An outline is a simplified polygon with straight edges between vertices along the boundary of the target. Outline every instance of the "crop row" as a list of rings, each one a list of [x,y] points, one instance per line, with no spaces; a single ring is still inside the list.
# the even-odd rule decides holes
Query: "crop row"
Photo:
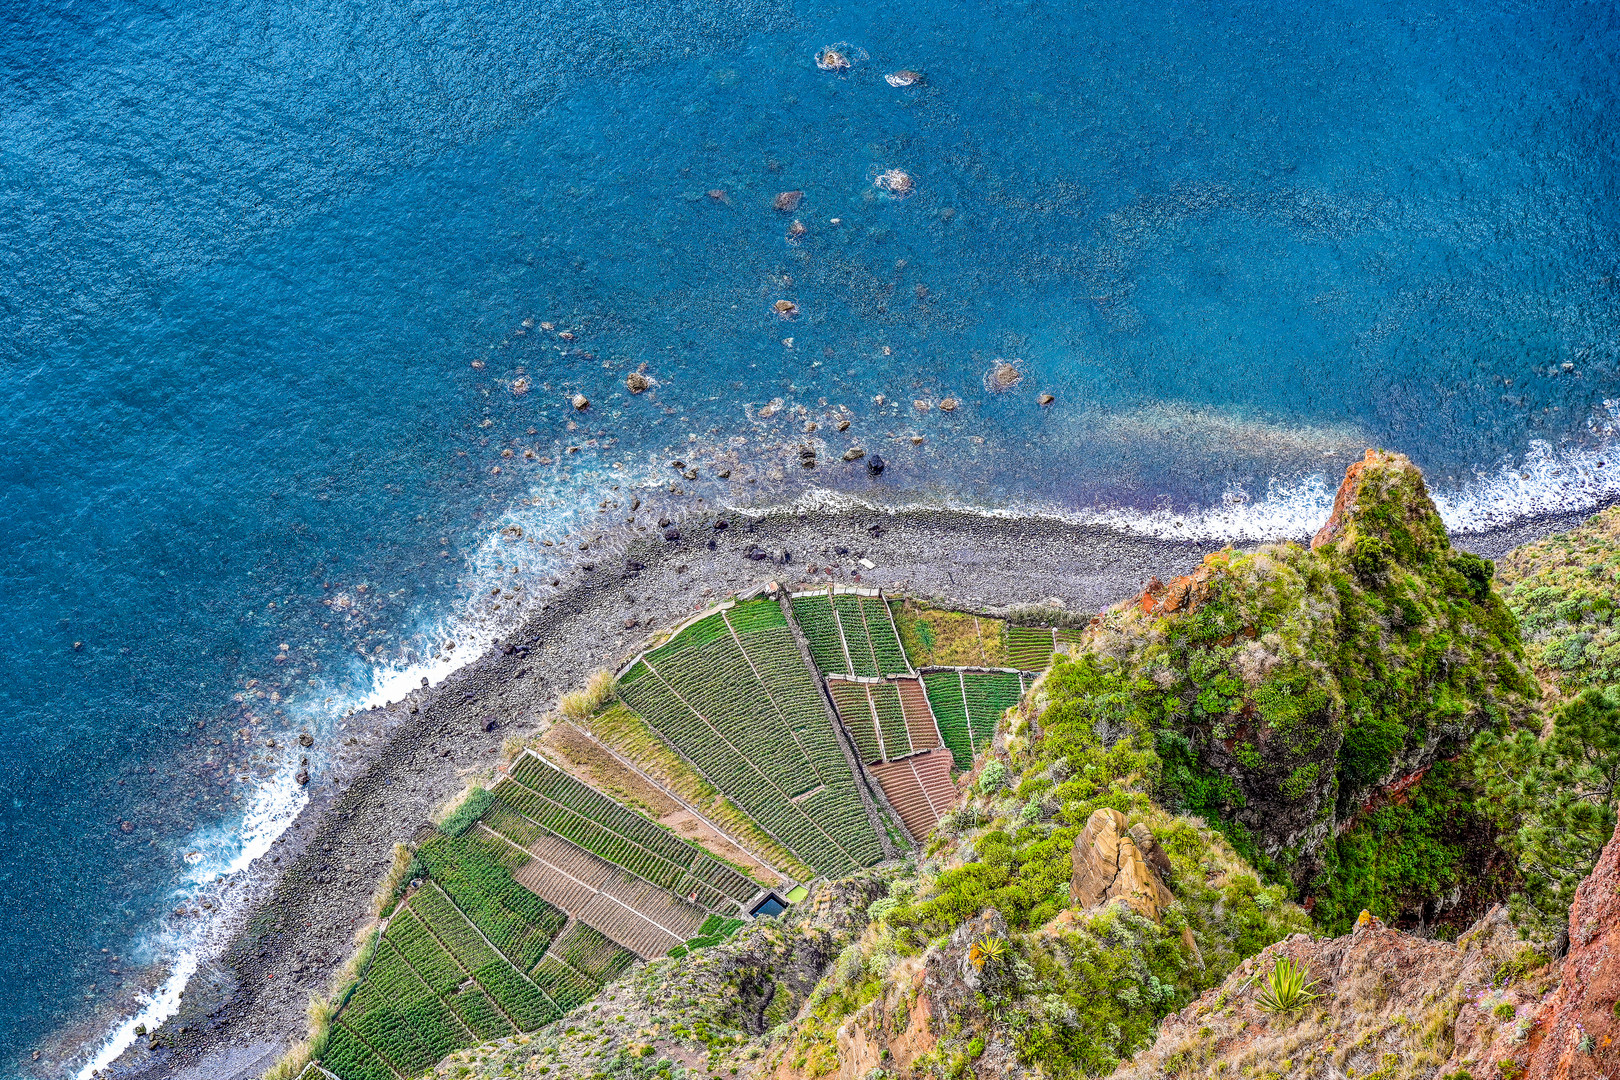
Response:
[[[554,956],[548,956],[533,972],[533,979],[562,1010],[567,1011],[587,1001],[601,990],[602,984],[586,976]]]
[[[345,1080],[396,1080],[396,1073],[355,1035],[339,1023],[331,1028],[321,1063],[327,1069]]]
[[[792,602],[793,614],[810,647],[814,661],[823,674],[849,674],[850,663],[845,656],[842,640],[829,598],[822,595],[795,598]]]
[[[864,763],[871,764],[883,759],[866,684],[829,680],[829,690],[842,720],[854,741],[858,755]]]
[[[823,828],[785,797],[781,786],[772,782],[759,764],[741,756],[715,734],[712,728],[657,680],[649,677],[621,687],[621,699],[701,770],[732,801],[819,873],[832,874],[854,869],[854,865]],[[853,797],[853,779],[839,789]]]
[[[713,886],[727,896],[740,903],[749,900],[758,890],[757,883],[711,856],[706,856],[695,863],[690,872],[694,877]]]
[[[886,756],[890,760],[910,754],[912,748],[898,690],[892,683],[869,685],[868,689],[879,723]]]
[[[804,813],[819,823],[831,834],[839,837],[848,856],[857,866],[869,866],[881,860],[883,854],[881,844],[872,828],[863,803],[852,787],[844,790],[829,788],[807,798],[800,803]]]
[[[725,909],[735,910],[735,905],[729,902],[724,894],[712,886],[686,875],[682,879],[675,891],[682,897],[708,910]]]
[[[450,996],[446,1000],[465,1025],[474,1032],[480,1042],[510,1036],[516,1029],[496,1007],[482,988],[475,983]]]
[[[684,869],[650,853],[644,848],[611,832],[599,825],[539,796],[516,781],[508,778],[497,784],[495,791],[500,801],[535,824],[663,888],[670,888],[679,878]]]
[[[860,600],[873,653],[879,671],[884,674],[901,674],[911,671],[887,604],[881,597],[861,597]]]
[[[923,677],[924,688],[944,742],[952,753],[955,766],[960,771],[971,770],[977,747],[969,727],[960,674],[953,671],[927,673]]]
[[[466,921],[447,897],[430,883],[413,895],[409,905],[464,970],[471,972],[499,958],[471,924]]]
[[[833,603],[850,661],[852,674],[865,677],[877,677],[879,671],[866,625],[860,597],[846,594],[834,596]]]
[[[451,845],[433,845],[431,857],[422,855],[431,845],[425,842],[417,852],[428,867],[435,883],[443,888],[460,912],[515,964],[525,968],[547,950],[552,939],[566,922],[566,915],[520,885],[505,868],[492,862],[479,843],[467,836]]]
[[[532,1030],[559,1017],[562,1011],[536,986],[503,961],[493,961],[474,971],[474,977],[500,1009],[516,1023],[521,1031]]]
[[[777,601],[768,599],[758,599],[740,603],[724,613],[727,620],[739,635],[759,631],[767,631],[775,629],[786,629],[787,625],[786,620]]]
[[[521,787],[510,780],[504,778],[491,789],[496,799],[486,810],[480,821],[481,825],[501,835],[519,847],[526,849],[552,833],[520,814],[506,799],[507,790]]]
[[[402,1075],[410,1076],[422,1072],[436,1063],[446,1054],[466,1041],[447,1009],[436,997],[425,997],[414,1001],[385,1004],[364,1014],[345,1013],[342,1022],[363,1039]]]
[[[471,974],[481,992],[475,995],[462,991],[449,997],[449,1005],[481,1039],[510,1033],[513,1024],[520,1030],[531,1030],[561,1015],[556,1006],[506,959],[489,949],[472,925],[457,911],[447,898],[430,885],[413,894],[409,905],[441,947],[446,947],[460,968]],[[399,954],[409,960],[412,953],[425,958],[427,968],[441,972],[444,965],[415,927],[405,926]]]
[[[569,966],[604,985],[619,977],[636,959],[635,954],[614,942],[595,928],[577,921],[553,947],[552,955],[560,956]]]
[[[1039,671],[1044,669],[1050,661],[1053,654],[1056,638],[1052,628],[1025,628],[1005,627],[1005,646],[1010,664],[1024,671]]]
[[[533,754],[524,754],[513,764],[512,775],[527,787],[643,847],[653,854],[683,868],[688,867],[698,853],[696,848]]]
[[[435,859],[442,863],[453,862],[482,891],[530,921],[539,924],[552,922],[558,915],[557,910],[517,883],[511,871],[528,860],[528,855],[513,851],[508,844],[470,832],[460,838],[434,837],[420,845],[417,854],[432,872]]]
[[[712,724],[713,728],[742,753],[772,776],[790,796],[815,786],[821,781],[776,711],[772,701],[734,641],[728,636],[697,652],[689,652],[662,666],[655,660],[654,664],[672,688]]]
[[[1010,672],[961,672],[967,713],[975,742],[988,741],[993,734],[997,723],[1006,710],[1019,702],[1023,692],[1022,680],[1018,674]]]
[[[849,766],[839,749],[816,682],[805,665],[791,632],[784,622],[778,627],[738,634],[745,651],[759,672],[762,681],[823,783],[832,783],[835,776],[849,776]]]
[[[364,1005],[402,1004],[422,998],[437,996],[432,988],[419,977],[400,952],[385,939],[377,946],[360,987],[350,1003],[363,1002],[359,1011],[366,1011]]]
[[[408,907],[391,918],[384,939],[392,944],[433,991],[441,996],[450,995],[465,979],[465,973],[450,954],[446,952],[431,932]]]

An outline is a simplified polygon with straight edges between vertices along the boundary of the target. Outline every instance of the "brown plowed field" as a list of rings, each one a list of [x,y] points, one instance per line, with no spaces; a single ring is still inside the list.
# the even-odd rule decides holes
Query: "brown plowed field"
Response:
[[[939,731],[920,680],[912,678],[902,678],[894,680],[899,690],[902,708],[913,750],[928,750],[943,746]]]

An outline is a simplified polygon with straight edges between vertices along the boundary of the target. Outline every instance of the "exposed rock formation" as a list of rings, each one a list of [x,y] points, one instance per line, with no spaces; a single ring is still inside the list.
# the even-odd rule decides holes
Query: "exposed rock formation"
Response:
[[[909,958],[902,961],[891,971],[882,995],[858,1009],[837,1031],[838,1070],[832,1075],[839,1080],[865,1080],[884,1070],[897,1075],[908,1075],[917,1059],[933,1050],[938,1041],[931,1028],[932,1014],[930,997],[924,992],[926,970],[923,958]],[[785,1063],[778,1070],[778,1076],[786,1080],[793,1074]]]
[[[1147,723],[1158,729],[1157,748],[1166,765],[1159,794],[1173,807],[1234,823],[1291,876],[1301,895],[1332,895],[1330,844],[1383,788],[1418,774],[1463,747],[1478,729],[1528,712],[1536,691],[1511,614],[1490,587],[1491,564],[1453,548],[1416,467],[1402,455],[1373,450],[1347,470],[1331,515],[1308,551],[1296,543],[1211,553],[1194,573],[1166,583],[1153,579],[1139,596],[1094,619],[1078,652],[1110,682],[1096,697],[1096,733],[1110,743]],[[1392,898],[1388,913],[1434,900],[1430,897]],[[1347,922],[1359,904],[1328,915]]]
[[[1496,907],[1455,944],[1416,938],[1366,916],[1351,934],[1329,940],[1295,935],[1243,963],[1224,983],[1165,1021],[1154,1046],[1117,1070],[1113,1080],[1145,1080],[1164,1076],[1233,1074],[1307,1078],[1326,1076],[1471,1077],[1477,1080],[1600,1080],[1620,1071],[1620,1021],[1615,1012],[1620,990],[1620,832],[1618,828],[1594,871],[1581,886],[1571,912],[1571,950],[1560,965],[1540,966],[1509,924],[1504,909]],[[1263,978],[1283,956],[1306,966],[1321,996],[1293,1013],[1264,1012],[1256,1004]]]
[[[1124,903],[1143,917],[1159,921],[1162,910],[1175,899],[1161,879],[1161,874],[1168,872],[1170,862],[1144,825],[1127,831],[1125,815],[1118,810],[1103,808],[1095,811],[1074,843],[1070,898],[1080,908],[1089,909],[1117,902]]]
[[[1561,983],[1536,1018],[1538,1040],[1530,1054],[1525,1080],[1580,1080],[1613,1077],[1620,1068],[1620,982],[1620,825],[1610,841],[1590,876],[1580,885],[1570,912],[1570,951],[1562,965]]]

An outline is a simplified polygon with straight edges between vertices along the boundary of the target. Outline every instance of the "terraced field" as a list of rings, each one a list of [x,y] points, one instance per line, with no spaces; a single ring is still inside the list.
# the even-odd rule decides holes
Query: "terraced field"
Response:
[[[416,849],[427,879],[391,914],[368,966],[341,1006],[311,1080],[411,1080],[455,1049],[535,1030],[588,1001],[636,961],[712,945],[736,930],[761,887],[756,880],[528,750],[497,783],[480,819],[432,835]],[[1026,686],[1020,671],[955,669],[914,673],[886,599],[862,592],[828,592],[792,598],[793,620],[809,645],[812,668],[780,603],[765,598],[725,606],[696,620],[622,672],[614,712],[696,784],[759,839],[818,874],[835,878],[881,861],[884,849],[826,701],[826,687],[862,761],[913,838],[923,839],[957,797],[952,768],[967,769]],[[1002,628],[993,644],[1024,671],[1043,668],[1066,631]],[[908,616],[908,632],[922,640],[946,628],[968,643],[932,638],[937,648],[986,654],[990,630],[975,616],[951,614],[949,623]]]
[[[997,723],[1006,710],[1019,701],[1025,688],[1024,676],[1018,672],[947,670],[924,673],[922,680],[944,744],[950,749],[958,770],[969,770],[978,752],[989,744]]]
[[[952,754],[941,748],[895,761],[878,763],[869,767],[910,834],[919,841],[929,833],[943,814],[955,801],[957,790],[951,776]]]
[[[701,925],[707,911],[565,839],[540,828],[497,803],[479,824],[480,831],[527,858],[514,871],[517,883],[569,915],[591,924],[617,943],[646,958],[658,957],[690,935],[693,927]]]
[[[794,617],[810,644],[813,657],[823,675],[839,674],[870,678],[886,675],[908,675],[912,673],[887,603],[881,596],[847,592],[799,594],[792,599]]]
[[[470,834],[455,839],[441,834],[423,843],[417,851],[430,876],[390,917],[368,965],[334,1018],[320,1061],[305,1076],[335,1076],[342,1080],[401,1080],[422,1074],[452,1050],[538,1028],[591,997],[634,962],[634,954],[520,886],[512,870],[530,860],[503,842]]]
[[[530,750],[515,760],[509,777],[498,782],[493,793],[511,809],[537,825],[665,889],[688,898],[710,910],[734,914],[761,888],[757,883],[688,842],[564,772]]]
[[[619,698],[701,771],[708,780],[817,873],[835,876],[881,860],[882,848],[814,684],[779,608],[770,600],[754,600],[702,618],[632,664],[619,678]]]
[[[850,732],[862,762],[869,765],[878,761],[893,760],[941,746],[941,738],[918,679],[894,679],[879,683],[857,682],[829,676],[827,684],[841,720]]]

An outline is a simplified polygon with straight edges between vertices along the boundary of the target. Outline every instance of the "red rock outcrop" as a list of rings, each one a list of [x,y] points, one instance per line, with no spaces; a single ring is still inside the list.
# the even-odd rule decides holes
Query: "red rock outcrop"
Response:
[[[1473,1080],[1612,1080],[1620,1068],[1620,831],[1618,827],[1592,873],[1579,888],[1570,914],[1570,951],[1560,963],[1536,967],[1501,907],[1493,909],[1453,945],[1392,930],[1365,914],[1353,933],[1331,940],[1295,935],[1244,962],[1225,982],[1164,1022],[1154,1046],[1119,1067],[1113,1080],[1248,1073],[1278,1077],[1364,1076],[1469,1077]],[[1263,1012],[1256,1001],[1265,976],[1282,957],[1305,966],[1320,996],[1292,1013]]]
[[[1570,950],[1563,963],[1560,984],[1535,1019],[1541,1039],[1529,1057],[1525,1080],[1581,1080],[1614,1077],[1620,1069],[1620,1020],[1615,1011],[1620,1002],[1620,825],[1608,844],[1593,871],[1578,888],[1569,919]]]
[[[1209,583],[1215,572],[1209,562],[1211,556],[1206,556],[1206,565],[1199,567],[1193,574],[1176,577],[1168,583],[1160,582],[1156,576],[1150,578],[1134,605],[1145,615],[1162,615],[1184,610],[1190,613],[1211,596],[1213,589]]]

